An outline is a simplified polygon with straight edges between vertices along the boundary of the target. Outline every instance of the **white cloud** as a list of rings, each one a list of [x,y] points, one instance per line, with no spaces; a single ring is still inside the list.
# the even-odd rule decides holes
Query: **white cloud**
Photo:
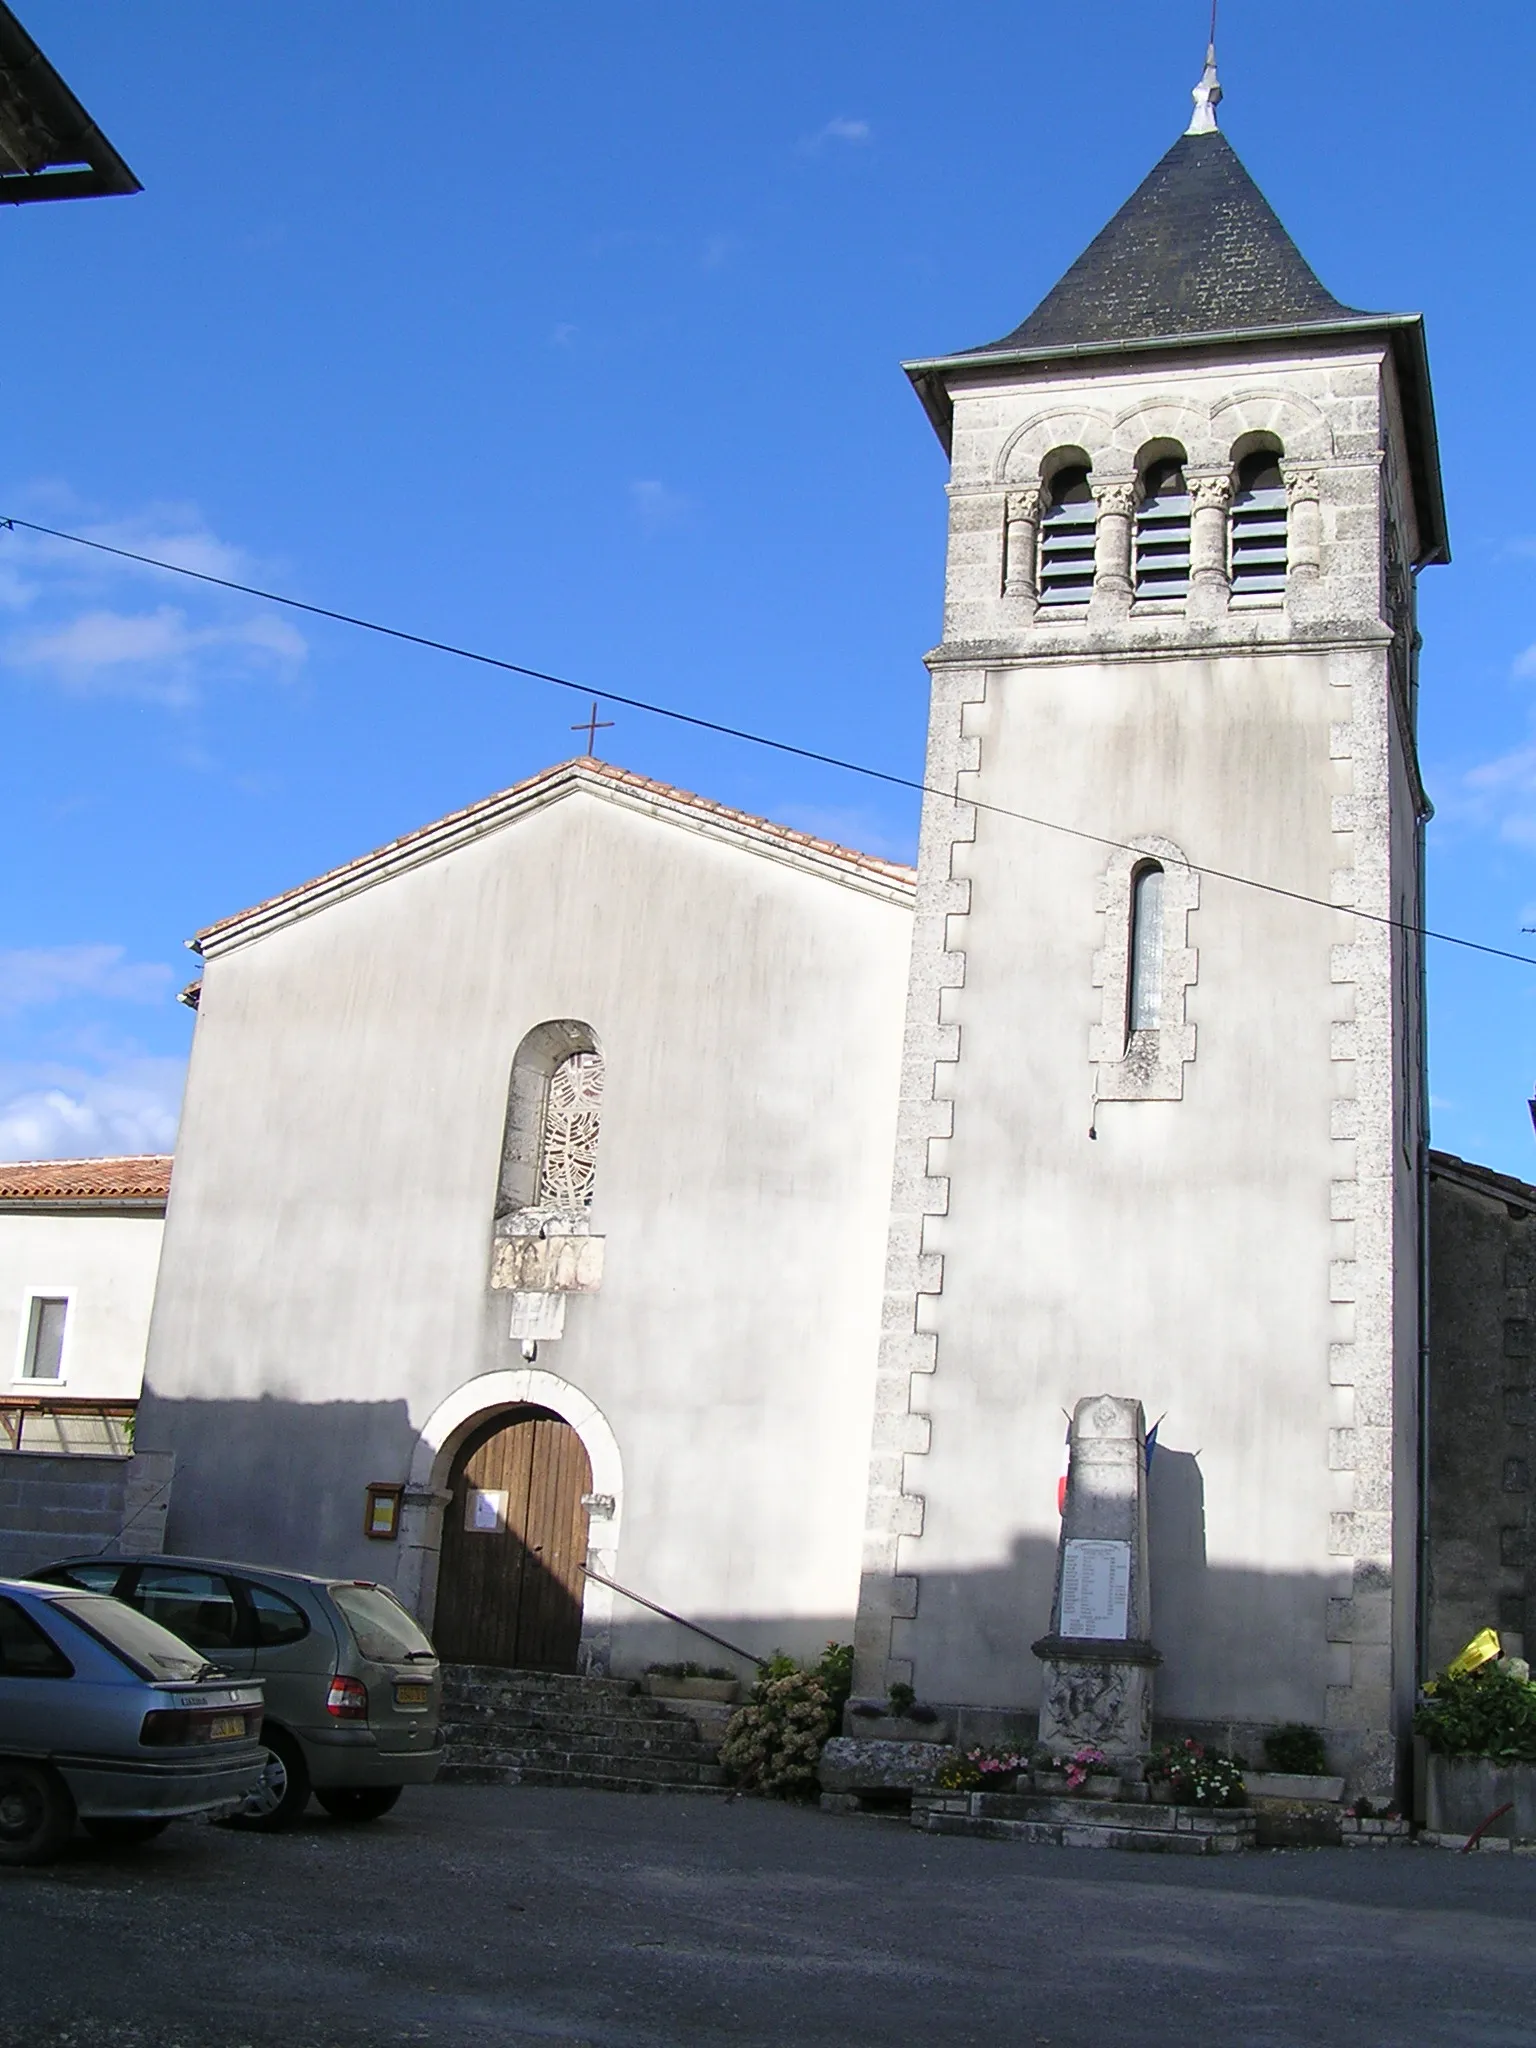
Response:
[[[1523,745],[1463,772],[1442,802],[1437,802],[1437,813],[1445,824],[1464,824],[1474,829],[1493,830],[1504,843],[1536,850],[1536,743]]]
[[[30,628],[0,645],[0,665],[42,677],[76,695],[119,695],[181,708],[195,702],[214,684],[258,675],[287,675],[307,657],[307,642],[293,623],[280,613],[253,610],[251,599],[198,585],[163,569],[18,528],[0,536],[0,610],[30,614]],[[46,497],[42,517],[92,540],[206,575],[244,582],[276,581],[279,571],[264,568],[247,551],[216,536],[193,506],[155,502],[124,518],[102,519],[40,485],[21,498]],[[134,600],[148,581],[168,595],[152,607]]]
[[[0,950],[0,1014],[14,1014],[23,1010],[48,1005],[67,997],[92,995],[113,1001],[144,1003],[159,1001],[168,994],[175,976],[171,967],[158,963],[129,961],[124,946],[108,944],[85,944],[40,948]]]
[[[868,121],[840,115],[831,119],[815,134],[803,138],[799,146],[803,153],[818,153],[831,141],[858,145],[868,143],[872,138],[872,127]]]
[[[12,1086],[0,1096],[0,1160],[22,1160],[164,1152],[173,1151],[185,1071],[183,1061],[146,1057],[124,1062],[101,1073],[55,1068],[30,1077],[14,1068],[5,1076]]]
[[[1512,664],[1512,673],[1515,678],[1523,680],[1536,679],[1536,642],[1521,651]]]
[[[678,523],[689,509],[689,500],[656,479],[632,481],[628,488],[631,502],[643,530],[650,536]]]
[[[292,669],[308,653],[305,639],[287,620],[268,613],[226,625],[194,626],[181,608],[161,605],[152,612],[130,613],[106,609],[81,612],[61,626],[11,638],[3,657],[12,668],[41,670],[71,693],[128,695],[168,704],[192,702],[218,673],[247,673],[254,669]]]

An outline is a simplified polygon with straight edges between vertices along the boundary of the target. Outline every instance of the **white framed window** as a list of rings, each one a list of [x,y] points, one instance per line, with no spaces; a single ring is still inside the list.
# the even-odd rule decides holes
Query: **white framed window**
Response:
[[[68,1289],[32,1292],[26,1299],[21,1320],[21,1344],[15,1374],[16,1383],[59,1385],[65,1379],[66,1343],[73,1297]]]

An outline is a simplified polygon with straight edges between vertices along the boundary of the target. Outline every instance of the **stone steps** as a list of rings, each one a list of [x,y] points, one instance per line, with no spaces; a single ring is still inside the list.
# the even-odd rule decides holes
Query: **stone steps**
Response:
[[[627,1792],[683,1791],[716,1793],[724,1788],[716,1741],[705,1740],[692,1714],[642,1693],[631,1682],[477,1667],[445,1666],[442,1726],[447,1752],[439,1782],[569,1786]]]

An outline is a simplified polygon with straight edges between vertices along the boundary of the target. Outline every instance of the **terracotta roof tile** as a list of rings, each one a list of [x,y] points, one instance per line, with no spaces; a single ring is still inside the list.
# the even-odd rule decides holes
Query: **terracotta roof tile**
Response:
[[[314,891],[333,888],[429,836],[437,836],[478,815],[560,783],[599,780],[642,798],[651,797],[741,829],[754,837],[764,837],[843,865],[853,872],[909,888],[915,883],[915,868],[752,815],[589,756],[562,762],[406,834],[328,872],[206,926],[196,934],[196,945]]]
[[[168,1196],[172,1166],[172,1157],[161,1155],[40,1161],[0,1164],[0,1203],[32,1201],[53,1204],[79,1203],[83,1205],[115,1200],[164,1202]]]

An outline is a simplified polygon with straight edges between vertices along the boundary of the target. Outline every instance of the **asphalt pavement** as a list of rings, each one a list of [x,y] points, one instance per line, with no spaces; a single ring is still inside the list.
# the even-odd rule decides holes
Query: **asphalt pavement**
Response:
[[[1536,2043],[1536,1859],[1407,1849],[1265,1852],[1197,1860],[924,1837],[899,1822],[742,1800],[447,1786],[409,1792],[383,1823],[351,1829],[314,1814],[293,1834],[257,1837],[186,1823],[137,1852],[78,1842],[64,1862],[38,1872],[0,1872],[0,2041],[8,2048],[388,2048],[530,2048],[552,2042],[619,2048],[731,2043],[931,2048],[931,2043],[1170,2048],[1487,2048]]]

